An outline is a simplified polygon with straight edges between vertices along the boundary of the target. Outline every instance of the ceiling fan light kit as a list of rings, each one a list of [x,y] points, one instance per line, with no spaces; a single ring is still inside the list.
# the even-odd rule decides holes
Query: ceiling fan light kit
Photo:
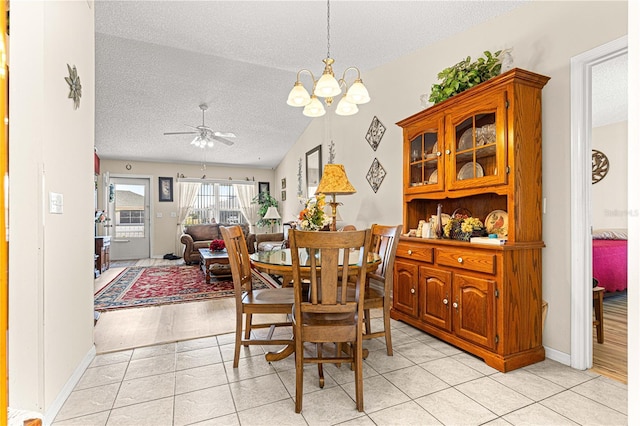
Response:
[[[164,135],[171,135],[192,134],[196,135],[190,144],[202,149],[209,147],[213,147],[216,141],[217,141],[229,146],[233,145],[235,143],[226,138],[235,138],[236,136],[234,133],[228,132],[213,131],[210,127],[206,126],[204,117],[205,113],[208,109],[208,105],[204,103],[199,105],[202,112],[202,125],[196,126],[188,126],[194,128],[196,131],[184,132],[165,132]]]
[[[303,114],[310,117],[320,117],[326,113],[323,103],[319,101],[318,97],[324,98],[327,108],[333,103],[333,98],[341,94],[344,87],[346,93],[341,98],[336,109],[336,114],[345,116],[354,114],[358,112],[357,105],[366,103],[370,101],[370,96],[361,79],[360,70],[353,66],[347,68],[343,73],[341,78],[337,81],[332,66],[335,60],[330,57],[330,13],[329,0],[327,0],[327,57],[323,60],[325,67],[321,77],[317,80],[311,71],[307,69],[302,69],[298,71],[294,85],[287,98],[287,104],[296,107],[304,107]],[[301,74],[306,72],[311,76],[313,83],[312,95],[305,89],[300,80]],[[357,77],[349,88],[345,76],[349,70],[357,71]]]

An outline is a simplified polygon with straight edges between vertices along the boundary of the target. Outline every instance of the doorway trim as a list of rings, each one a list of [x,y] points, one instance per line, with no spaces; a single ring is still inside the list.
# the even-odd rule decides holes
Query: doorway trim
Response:
[[[571,58],[571,278],[571,367],[582,370],[591,368],[593,352],[592,309],[592,290],[589,279],[592,274],[591,207],[591,135],[592,119],[591,115],[592,75],[592,67],[606,61],[627,53],[628,49],[627,35]]]

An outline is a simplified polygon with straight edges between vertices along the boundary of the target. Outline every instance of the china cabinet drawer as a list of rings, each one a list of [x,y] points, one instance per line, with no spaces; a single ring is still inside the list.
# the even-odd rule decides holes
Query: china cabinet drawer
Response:
[[[496,274],[496,255],[492,253],[471,252],[467,252],[455,249],[441,248],[436,248],[436,262],[438,265],[459,268],[477,272],[492,274]]]
[[[396,256],[428,263],[433,263],[433,247],[422,244],[414,244],[407,242],[400,241],[398,245]]]

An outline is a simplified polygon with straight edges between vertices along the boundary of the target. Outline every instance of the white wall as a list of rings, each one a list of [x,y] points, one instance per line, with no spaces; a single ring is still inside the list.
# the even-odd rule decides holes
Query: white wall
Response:
[[[570,353],[570,171],[570,57],[627,34],[627,2],[566,2],[531,2],[507,14],[385,65],[363,75],[373,101],[361,106],[359,114],[342,118],[329,111],[323,118],[315,119],[300,138],[276,171],[276,181],[284,176],[289,181],[296,181],[297,161],[312,146],[323,143],[323,162],[327,162],[328,143],[325,126],[329,127],[336,145],[336,162],[344,164],[350,180],[358,190],[357,194],[339,198],[344,204],[340,210],[343,218],[361,228],[373,222],[395,224],[402,221],[402,132],[394,123],[421,110],[419,96],[430,91],[431,85],[437,82],[437,73],[469,55],[476,59],[485,50],[494,51],[512,46],[515,66],[550,76],[550,80],[543,90],[543,196],[547,202],[547,212],[543,220],[543,237],[547,247],[543,251],[543,296],[549,303],[547,321],[543,341],[545,346],[566,354]],[[377,152],[373,152],[364,138],[373,116],[377,116],[387,129]],[[364,178],[375,156],[388,173],[378,192],[374,194]],[[285,210],[288,214],[294,214],[300,209],[296,201],[287,199]],[[359,64],[336,64],[336,71],[346,66]]]
[[[629,215],[627,206],[628,140],[627,133],[628,121],[592,128],[592,148],[603,152],[609,160],[609,171],[603,179],[591,186],[592,204],[592,221],[593,229],[614,228],[627,228],[627,219]]]
[[[94,13],[88,2],[29,1],[11,3],[10,74],[10,111],[9,168],[10,172],[9,317],[9,405],[13,408],[44,412],[50,408],[74,372],[93,348],[93,208],[94,70]],[[67,64],[76,65],[83,87],[80,108],[75,110],[64,78],[68,75]],[[64,195],[63,214],[50,214],[47,205],[50,191]]]
[[[147,162],[140,162],[116,160],[101,160],[101,175],[98,187],[102,190],[102,178],[107,171],[111,176],[151,176],[151,226],[152,238],[151,257],[161,258],[164,254],[175,253],[175,240],[177,221],[171,217],[171,212],[178,212],[178,201],[175,179],[179,173],[187,178],[200,178],[204,175],[209,179],[255,180],[255,182],[270,182],[270,193],[276,198],[279,193],[280,181],[275,186],[273,178],[275,172],[271,169],[261,169],[237,167],[231,167],[207,165],[204,171],[201,164],[182,164]],[[174,177],[174,202],[158,202],[158,178],[161,177]],[[104,197],[100,191],[98,199],[99,208],[104,209]],[[131,169],[127,171],[126,164],[131,165]],[[158,219],[157,214],[162,212],[162,217]]]

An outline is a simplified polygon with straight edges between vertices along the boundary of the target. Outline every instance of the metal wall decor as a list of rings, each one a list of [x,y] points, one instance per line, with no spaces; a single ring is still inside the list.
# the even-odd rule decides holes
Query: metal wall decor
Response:
[[[67,64],[69,75],[69,77],[65,77],[65,81],[68,83],[70,91],[69,92],[68,98],[73,99],[74,103],[74,109],[78,109],[80,105],[80,99],[82,95],[82,88],[75,64],[72,68],[69,64]]]
[[[386,130],[385,126],[384,126],[376,116],[374,116],[367,132],[365,138],[370,144],[374,151],[376,151]]]
[[[379,162],[377,158],[374,158],[373,162],[366,176],[366,178],[375,193],[377,192],[384,179],[386,175],[386,171]]]
[[[606,155],[600,151],[593,149],[592,152],[592,184],[598,183],[600,181],[606,176],[609,170],[609,161]]]
[[[328,164],[334,164],[335,160],[335,145],[333,140],[331,140],[329,146],[329,155]]]
[[[302,159],[300,156],[298,163],[298,171],[297,175],[298,183],[297,193],[297,197],[300,198],[303,196],[302,183]]]

